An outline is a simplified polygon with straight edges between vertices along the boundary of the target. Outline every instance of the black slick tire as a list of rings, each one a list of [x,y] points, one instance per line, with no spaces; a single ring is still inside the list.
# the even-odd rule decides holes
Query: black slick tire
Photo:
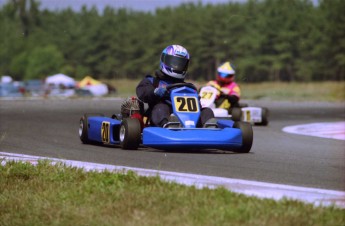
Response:
[[[84,115],[80,118],[79,130],[79,134],[80,140],[81,140],[83,144],[85,144],[89,143],[88,136],[88,126],[87,117],[88,116]]]
[[[269,110],[266,108],[262,108],[262,121],[260,125],[265,126],[267,126],[269,122],[268,120],[269,114]]]
[[[241,121],[242,116],[242,112],[241,108],[238,108],[236,107],[232,109],[231,112],[231,117],[233,121]]]
[[[241,147],[236,149],[236,152],[245,153],[249,153],[251,149],[253,142],[253,131],[252,126],[251,124],[246,122],[241,122],[239,121],[234,123],[234,128],[238,128],[241,130],[242,134],[242,145]]]
[[[120,145],[122,149],[133,150],[137,149],[139,147],[141,140],[141,125],[138,119],[132,118],[125,118],[121,123],[119,134],[119,137]]]
[[[104,116],[103,114],[97,113],[95,114],[85,114],[80,118],[79,129],[79,136],[82,143],[87,144],[91,143],[89,139],[88,138],[88,127],[89,129],[88,118],[90,116]]]

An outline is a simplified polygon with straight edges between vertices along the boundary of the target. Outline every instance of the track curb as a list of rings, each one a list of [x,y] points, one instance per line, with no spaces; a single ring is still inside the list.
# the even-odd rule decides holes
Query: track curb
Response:
[[[82,168],[87,171],[105,171],[122,172],[133,171],[142,176],[159,176],[163,181],[174,182],[190,186],[195,186],[199,188],[207,187],[212,189],[220,187],[223,187],[232,192],[238,193],[250,196],[254,196],[260,198],[267,198],[277,200],[286,199],[302,201],[302,202],[314,204],[316,206],[334,206],[345,209],[345,192],[325,189],[311,188],[263,182],[245,180],[202,175],[183,173],[164,171],[112,165],[78,161],[44,157],[3,152],[0,152],[0,161],[2,165],[9,161],[19,161],[28,162],[35,165],[40,160],[48,160],[53,162],[51,163],[63,163],[67,166]]]

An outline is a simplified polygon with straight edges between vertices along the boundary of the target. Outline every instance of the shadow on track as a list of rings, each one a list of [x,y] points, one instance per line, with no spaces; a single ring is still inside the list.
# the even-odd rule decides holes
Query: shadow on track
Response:
[[[160,153],[179,153],[184,154],[182,153],[189,154],[225,154],[229,155],[240,154],[254,154],[252,153],[241,153],[234,151],[236,150],[231,151],[231,150],[211,149],[192,149],[194,148],[186,149],[157,149],[148,147],[141,145],[140,146],[137,150],[126,150],[121,148],[120,145],[110,145],[97,142],[90,142],[88,145],[106,148],[117,149],[120,151],[135,152],[150,152],[155,153],[153,152]]]

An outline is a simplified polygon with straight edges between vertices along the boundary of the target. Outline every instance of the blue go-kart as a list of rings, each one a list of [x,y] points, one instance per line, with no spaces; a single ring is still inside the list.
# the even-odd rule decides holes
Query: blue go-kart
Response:
[[[213,118],[206,122],[202,128],[197,127],[200,116],[201,107],[197,90],[193,84],[189,83],[180,83],[167,86],[170,97],[167,101],[172,105],[173,112],[168,123],[163,127],[158,127],[150,126],[149,119],[145,121],[145,115],[140,108],[139,100],[135,98],[126,101],[134,103],[130,107],[124,117],[115,116],[111,117],[106,117],[100,114],[86,114],[81,117],[80,121],[79,134],[80,138],[83,143],[97,143],[113,145],[118,145],[124,149],[136,149],[141,145],[148,147],[159,149],[179,150],[198,149],[217,149],[248,153],[251,149],[253,141],[253,131],[250,123],[240,121],[236,122],[230,119],[219,119]]]

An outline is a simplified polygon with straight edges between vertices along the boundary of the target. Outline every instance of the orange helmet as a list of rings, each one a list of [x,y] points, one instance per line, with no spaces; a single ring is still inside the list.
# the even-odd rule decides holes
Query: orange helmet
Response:
[[[225,62],[217,68],[217,81],[224,84],[230,83],[234,81],[235,73],[235,69],[234,71],[232,64],[231,66],[230,62]]]

